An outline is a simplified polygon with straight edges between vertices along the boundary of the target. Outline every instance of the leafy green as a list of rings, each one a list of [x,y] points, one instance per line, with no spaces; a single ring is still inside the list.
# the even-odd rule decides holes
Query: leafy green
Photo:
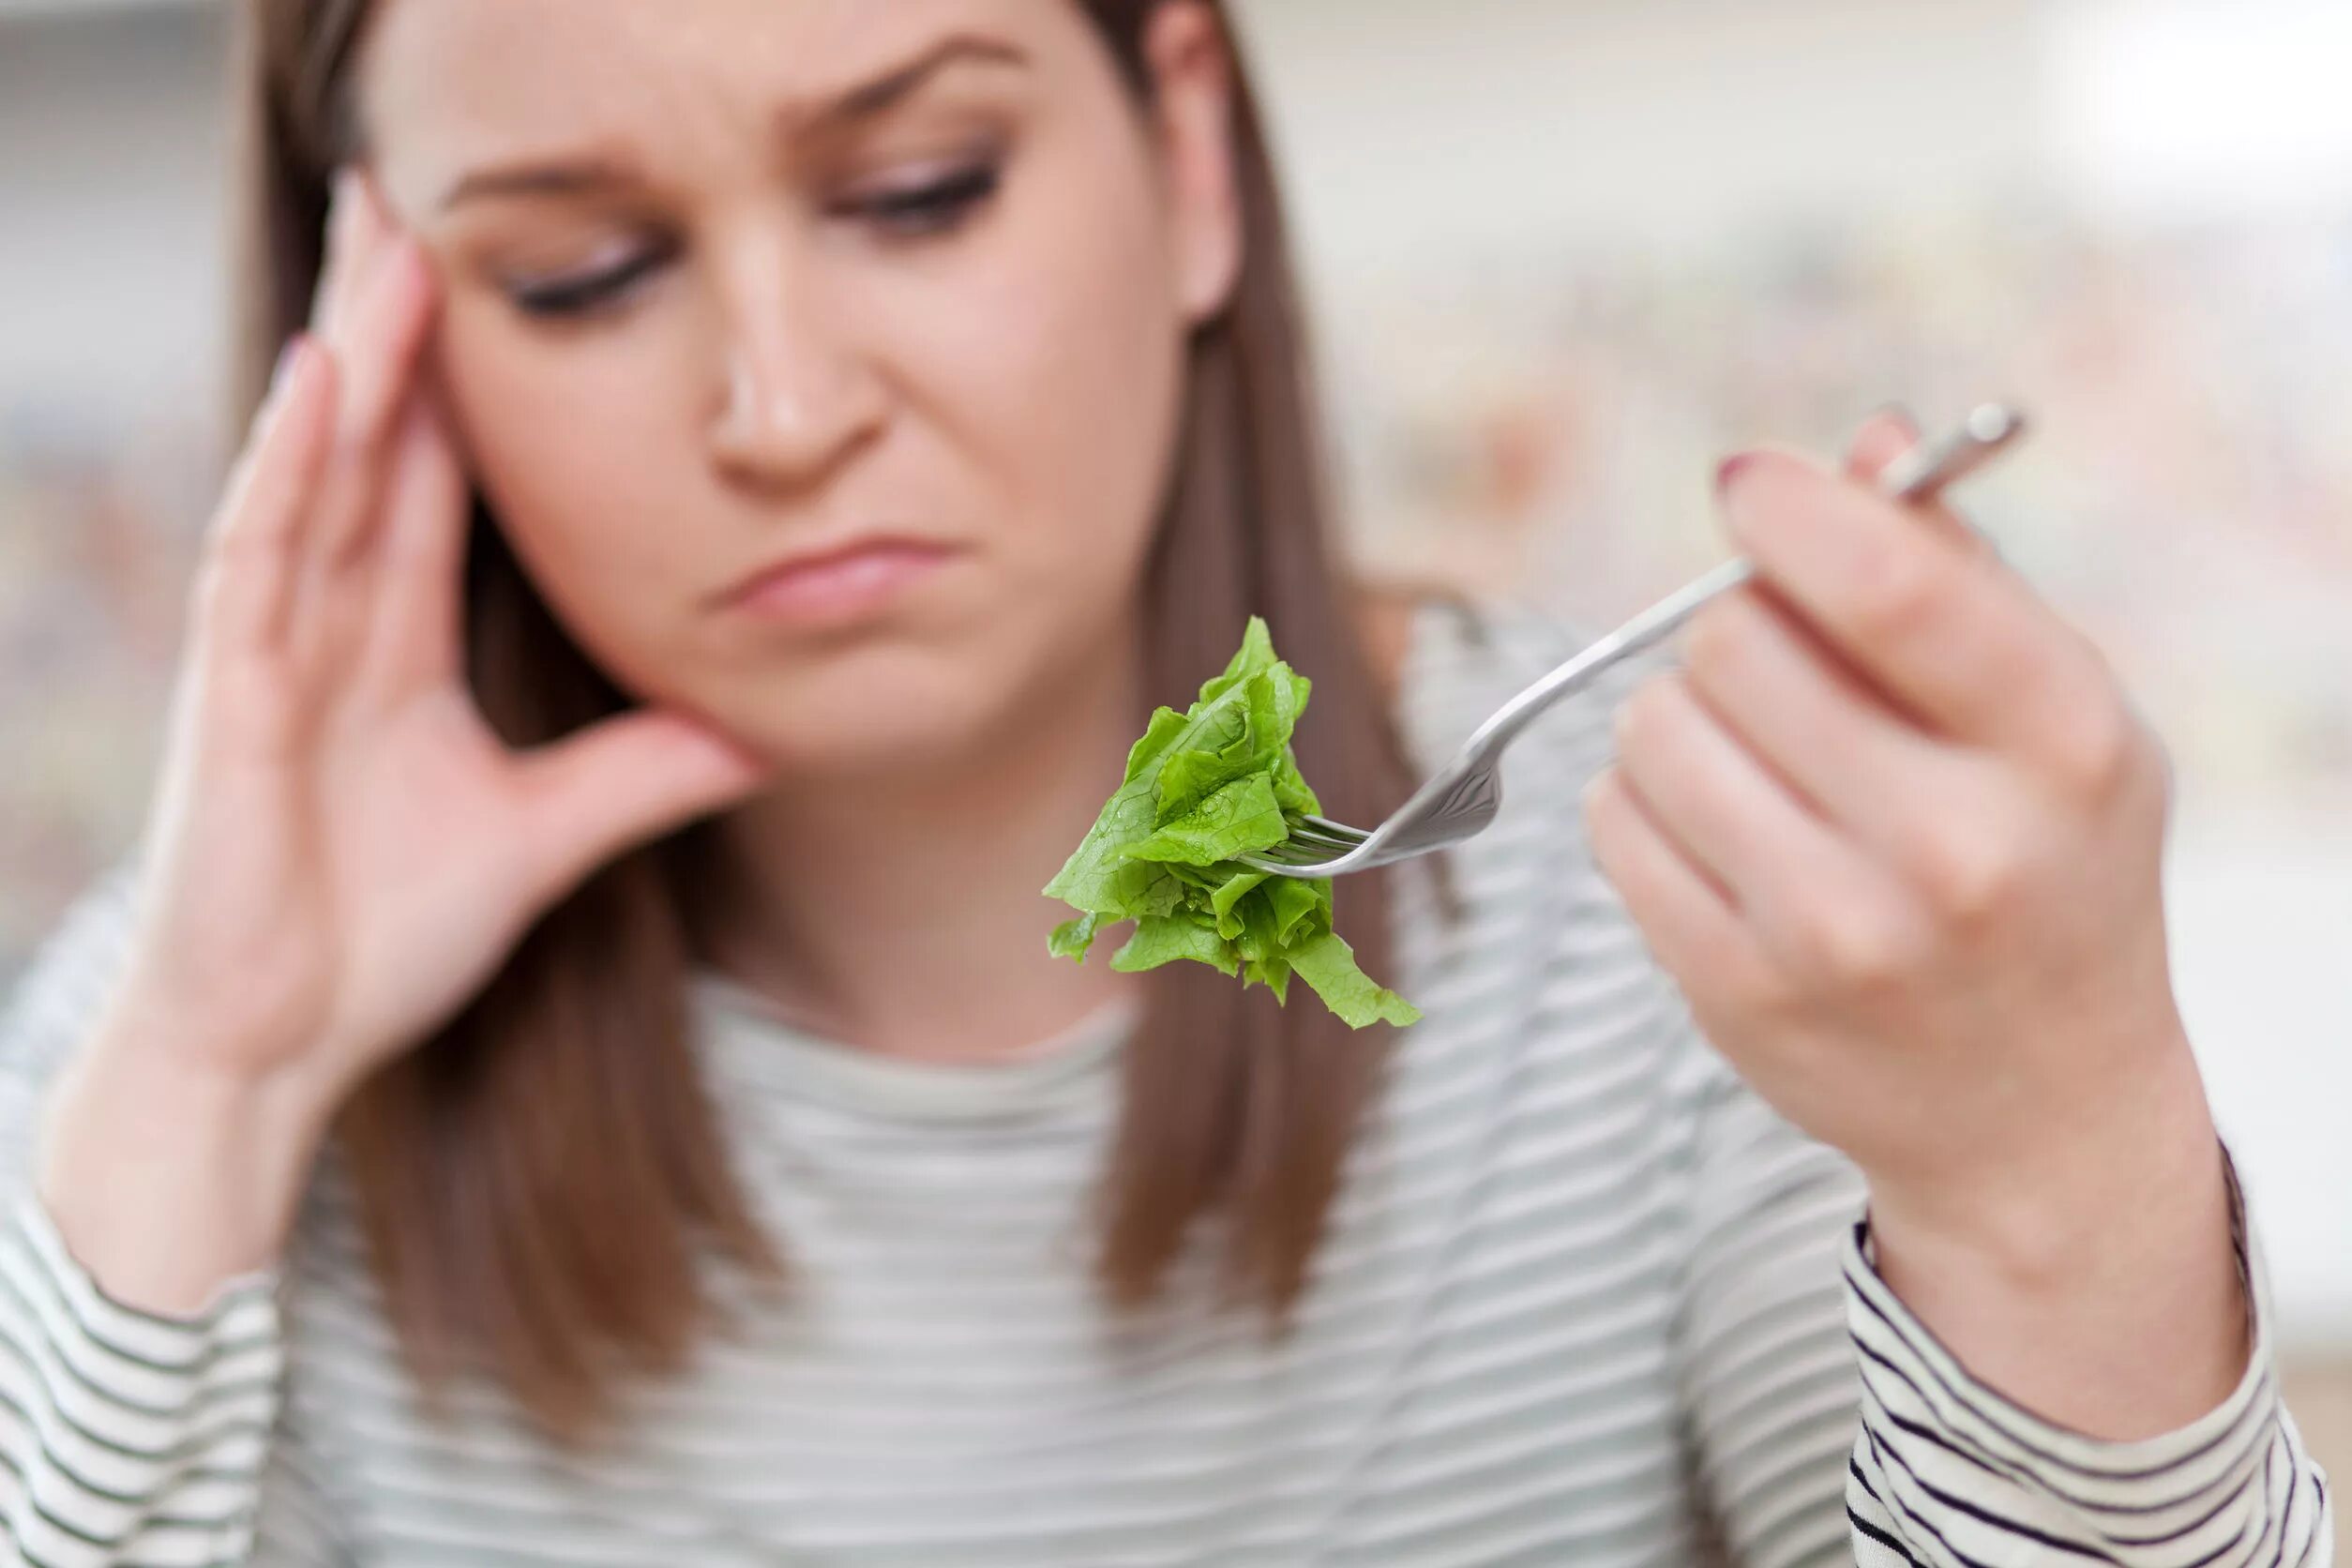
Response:
[[[1267,876],[1238,863],[1237,857],[1273,849],[1289,839],[1292,818],[1321,811],[1291,752],[1291,737],[1312,686],[1275,656],[1266,624],[1253,617],[1240,652],[1186,714],[1162,707],[1130,753],[1123,784],[1047,892],[1081,912],[1051,934],[1053,954],[1083,961],[1104,925],[1134,921],[1135,932],[1111,960],[1115,971],[1134,973],[1185,960],[1202,962],[1286,998],[1292,975],[1304,980],[1334,1013],[1357,1029],[1380,1021],[1401,1026],[1419,1020],[1419,1010],[1363,973],[1349,945],[1333,931],[1332,882]]]

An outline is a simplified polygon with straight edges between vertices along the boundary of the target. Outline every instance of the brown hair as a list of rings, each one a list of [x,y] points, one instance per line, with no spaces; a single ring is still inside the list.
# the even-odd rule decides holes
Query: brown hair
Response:
[[[552,1435],[583,1440],[611,1410],[620,1373],[677,1368],[711,1319],[701,1269],[716,1257],[780,1278],[779,1244],[762,1233],[731,1174],[691,1050],[686,983],[699,952],[691,868],[710,836],[692,830],[611,864],[547,915],[460,1017],[360,1092],[339,1123],[339,1141],[360,1199],[374,1265],[408,1360],[429,1391],[463,1368],[488,1371]],[[1284,653],[1317,684],[1297,744],[1303,768],[1340,820],[1377,820],[1405,792],[1400,747],[1333,561],[1318,415],[1273,166],[1245,77],[1237,75],[1235,135],[1248,250],[1230,308],[1195,337],[1180,453],[1144,590],[1152,694],[1176,704],[1229,657],[1248,613],[1265,613]],[[1153,973],[1144,1018],[1124,1056],[1124,1110],[1102,1184],[1101,1284],[1109,1302],[1129,1309],[1157,1297],[1198,1221],[1220,1214],[1228,1295],[1284,1320],[1304,1292],[1351,1139],[1380,1082],[1383,1039],[1353,1034],[1310,999],[1287,1010],[1198,964]],[[308,318],[333,169],[358,148],[349,80],[369,0],[247,0],[241,41],[246,173],[243,388],[251,400],[279,348]],[[515,746],[540,745],[627,704],[557,625],[477,503],[468,573],[469,675],[487,717]],[[1132,89],[1146,96],[1145,25],[1163,0],[1079,0]],[[1345,923],[1369,972],[1392,971],[1389,889],[1377,874],[1347,884]]]

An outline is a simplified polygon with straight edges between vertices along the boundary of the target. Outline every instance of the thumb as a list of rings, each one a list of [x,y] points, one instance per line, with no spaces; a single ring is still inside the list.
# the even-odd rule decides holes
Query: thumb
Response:
[[[609,860],[754,793],[772,773],[770,765],[702,721],[674,711],[646,710],[615,717],[536,753],[525,761],[526,829],[535,841],[536,860],[556,886],[569,888]]]
[[[1852,477],[1876,487],[1888,467],[1919,445],[1922,437],[1916,421],[1899,405],[1890,405],[1870,417],[1860,430],[1848,453],[1847,468]],[[1983,549],[1983,540],[1956,514],[1943,505],[1913,504],[1909,509],[1937,533],[1974,550]]]
[[[1902,406],[1890,404],[1874,413],[1861,427],[1848,452],[1847,468],[1853,478],[1875,483],[1884,470],[1922,438],[1916,421]]]

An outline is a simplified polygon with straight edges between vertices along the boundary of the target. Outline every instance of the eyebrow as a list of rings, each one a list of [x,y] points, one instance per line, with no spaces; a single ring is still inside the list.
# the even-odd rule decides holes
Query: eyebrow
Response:
[[[879,116],[900,104],[951,66],[965,62],[1025,68],[1030,62],[1026,53],[1007,42],[971,35],[958,35],[943,39],[907,64],[815,104],[789,106],[780,117],[782,123],[803,132],[836,131]],[[526,163],[483,169],[462,176],[444,194],[439,206],[445,212],[466,202],[495,197],[571,196],[607,191],[638,183],[627,165],[611,158],[594,157],[575,161]]]

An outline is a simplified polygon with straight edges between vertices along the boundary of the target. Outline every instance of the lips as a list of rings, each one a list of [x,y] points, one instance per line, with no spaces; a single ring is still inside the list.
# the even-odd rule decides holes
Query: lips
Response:
[[[754,572],[723,596],[726,608],[764,620],[808,626],[838,625],[861,619],[883,608],[902,593],[950,562],[959,552],[932,541],[879,535],[795,555]]]

